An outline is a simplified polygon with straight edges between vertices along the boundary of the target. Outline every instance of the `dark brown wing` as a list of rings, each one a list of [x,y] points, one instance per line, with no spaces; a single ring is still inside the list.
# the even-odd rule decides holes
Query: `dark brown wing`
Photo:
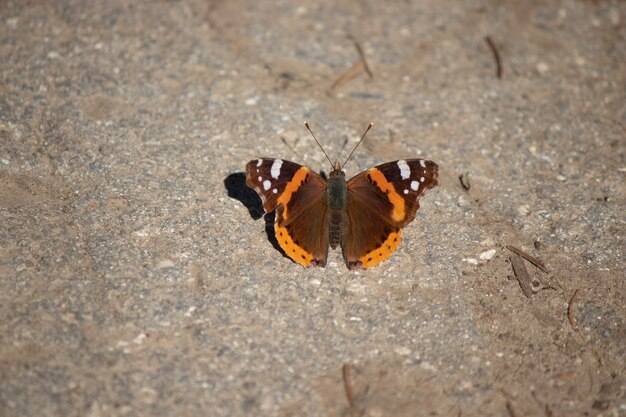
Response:
[[[270,212],[276,208],[275,232],[276,238],[281,247],[290,258],[299,263],[306,266],[325,266],[328,250],[327,182],[318,174],[298,164],[278,159],[263,158],[250,161],[246,167],[247,185],[257,191],[263,202],[264,211]]]
[[[344,258],[349,268],[368,268],[374,266],[390,257],[397,248],[400,242],[403,228],[413,220],[419,207],[419,200],[426,190],[435,187],[438,182],[438,166],[434,162],[420,159],[413,159],[389,162],[360,173],[348,181],[347,224],[342,243]]]

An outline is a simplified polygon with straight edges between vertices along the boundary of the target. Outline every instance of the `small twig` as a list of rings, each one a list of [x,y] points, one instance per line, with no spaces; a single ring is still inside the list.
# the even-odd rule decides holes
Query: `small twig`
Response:
[[[515,275],[524,294],[529,299],[533,293],[532,289],[531,280],[529,273],[528,273],[524,263],[520,257],[516,255],[512,255],[510,258],[511,264]]]
[[[578,375],[579,374],[575,371],[569,371],[564,373],[556,375],[552,378],[559,380],[558,381],[564,382],[562,381],[567,381]]]
[[[509,417],[516,417],[516,414],[514,410],[510,401],[509,400],[510,396],[506,391],[502,390],[501,391],[501,392],[505,399],[505,404]]]
[[[469,181],[469,175],[466,173],[459,175],[459,179],[461,186],[465,189],[463,190],[469,191],[471,187],[471,185]]]
[[[533,398],[539,405],[543,405],[544,407],[544,411],[545,417],[552,417],[552,412],[547,403],[543,403],[542,401],[538,399],[536,394],[534,390],[531,390],[531,394]]]
[[[498,79],[502,79],[502,65],[500,55],[497,46],[489,36],[485,36],[485,40],[489,46],[493,54],[496,64],[496,75]]]
[[[348,403],[350,408],[354,408],[354,403],[352,387],[350,380],[350,367],[348,364],[344,364],[342,368],[342,373],[345,392]]]
[[[369,66],[366,59],[365,54],[361,46],[357,41],[353,39],[356,48],[358,53],[359,53],[360,59],[363,64],[365,72],[367,73],[370,78],[373,78],[373,74],[369,67]]]
[[[340,85],[354,78],[359,74],[360,74],[363,69],[363,64],[360,60],[354,64],[347,70],[341,74],[331,86],[329,91],[332,95]]]
[[[515,411],[514,410],[511,404],[507,398],[506,403],[506,408],[508,413],[510,417],[516,417]]]
[[[573,316],[573,307],[575,302],[579,296],[581,290],[577,289],[576,289],[574,293],[570,299],[568,304],[567,313],[568,320],[571,326],[575,328],[576,326],[576,322]]]
[[[359,55],[359,60],[356,62],[349,68],[340,75],[331,86],[329,90],[331,94],[335,92],[338,87],[342,84],[354,78],[364,71],[372,78],[373,74],[370,69],[365,58],[365,55],[363,50],[359,43],[355,40],[353,40],[356,49]]]
[[[506,248],[511,251],[515,253],[534,265],[542,271],[542,272],[547,273],[549,272],[543,262],[537,258],[532,256],[518,248],[511,245],[507,245]]]
[[[551,283],[543,284],[543,281],[542,284],[543,286],[539,289],[542,290],[546,290],[550,289],[554,291],[555,291],[559,290],[553,285]]]
[[[280,138],[282,142],[285,146],[289,148],[289,149],[292,153],[301,157],[300,155],[294,148],[286,139],[285,137],[281,136]]]

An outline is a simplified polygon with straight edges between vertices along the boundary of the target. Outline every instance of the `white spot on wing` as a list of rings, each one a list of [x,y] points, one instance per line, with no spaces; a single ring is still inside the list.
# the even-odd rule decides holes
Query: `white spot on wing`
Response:
[[[412,181],[410,185],[411,189],[415,191],[417,191],[419,187],[419,183],[416,181]]]
[[[423,183],[425,180],[426,179],[422,176],[420,179],[420,183],[421,181]]]
[[[263,181],[262,180],[262,176],[259,176],[258,179],[259,182]]]
[[[406,161],[404,160],[398,160],[397,164],[400,170],[400,174],[402,179],[406,179],[410,177],[410,169]]]
[[[404,189],[404,191],[403,191],[405,195],[409,193],[408,189]]]
[[[265,180],[263,183],[264,190],[268,191],[271,187],[271,182],[269,180]]]
[[[273,164],[271,168],[271,176],[276,179],[279,177],[281,168],[283,161],[279,159],[276,159]]]
[[[275,194],[277,194],[277,192],[278,192],[276,188],[275,188],[271,191]]]
[[[424,160],[420,160],[420,163],[421,167],[425,168],[426,166]]]
[[[262,159],[259,159],[257,163],[257,167],[260,167],[262,165],[263,161]]]

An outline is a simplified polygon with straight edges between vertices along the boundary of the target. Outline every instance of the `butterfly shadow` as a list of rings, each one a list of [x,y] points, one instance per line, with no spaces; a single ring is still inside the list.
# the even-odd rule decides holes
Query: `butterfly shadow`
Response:
[[[261,199],[255,191],[249,188],[246,184],[246,180],[245,173],[241,172],[237,172],[229,175],[224,180],[224,185],[227,191],[228,196],[241,202],[247,208],[252,219],[257,220],[264,217],[265,223],[265,229],[268,240],[276,250],[280,252],[284,257],[288,257],[280,246],[275,236],[274,230],[275,212],[268,213],[264,216],[264,211]]]

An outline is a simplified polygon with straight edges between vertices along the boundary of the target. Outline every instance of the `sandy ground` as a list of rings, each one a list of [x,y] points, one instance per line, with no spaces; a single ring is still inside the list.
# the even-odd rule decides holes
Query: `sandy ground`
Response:
[[[0,416],[8,416],[562,416],[626,416],[626,295],[624,246],[626,201],[626,2],[570,0],[526,1],[498,0],[294,2],[202,1],[82,2],[0,1]],[[304,269],[275,250],[253,192],[245,188],[242,171],[247,161],[262,155],[292,160],[328,173],[329,165],[302,125],[307,119],[332,157],[344,158],[370,120],[375,129],[345,168],[349,177],[378,163],[401,158],[428,157],[440,164],[440,186],[427,193],[397,252],[386,263],[366,271],[348,272],[338,252],[332,252],[326,269]],[[547,273],[512,253],[509,244],[545,263]],[[490,38],[501,59],[501,79],[496,76],[496,58],[485,37]],[[364,72],[356,45],[360,46],[372,76]],[[526,296],[518,281],[527,273]]]

